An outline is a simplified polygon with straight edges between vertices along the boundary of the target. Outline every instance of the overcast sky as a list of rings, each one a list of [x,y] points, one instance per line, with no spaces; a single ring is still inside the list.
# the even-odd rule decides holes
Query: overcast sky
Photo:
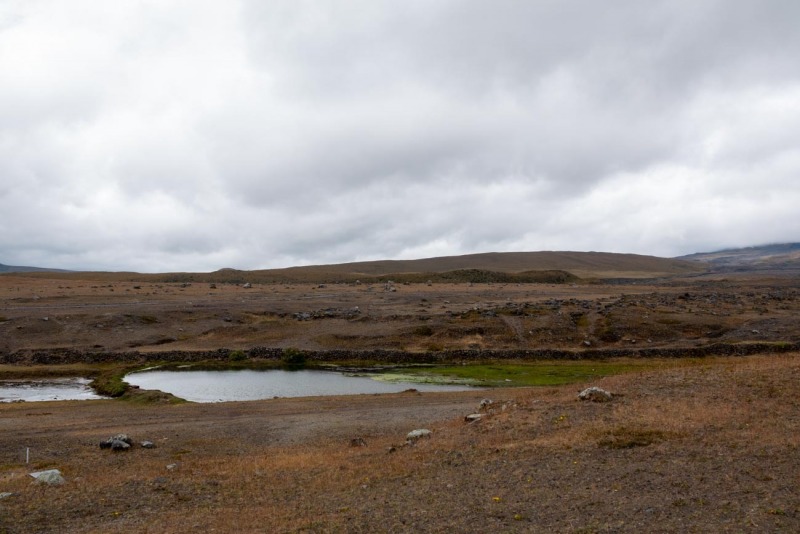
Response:
[[[541,1],[479,0],[328,1],[322,0],[0,0],[0,263],[89,270],[208,271],[226,267],[249,269],[381,259],[403,259],[495,251],[561,250],[627,252],[665,256],[800,239],[800,3],[796,0]]]

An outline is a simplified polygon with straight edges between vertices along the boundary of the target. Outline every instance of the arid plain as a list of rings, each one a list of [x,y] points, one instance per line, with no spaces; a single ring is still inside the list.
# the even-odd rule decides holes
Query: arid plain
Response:
[[[560,283],[446,282],[399,276],[269,281],[196,276],[179,278],[96,273],[0,275],[0,378],[106,372],[118,359],[132,365],[156,362],[163,356],[224,361],[235,350],[254,363],[282,348],[303,352],[312,366],[316,358],[375,364],[401,358],[464,364],[518,364],[552,355],[559,363],[619,363],[627,372],[560,386],[292,399],[212,404],[175,403],[157,395],[127,394],[116,400],[0,404],[0,491],[12,494],[0,500],[0,532],[539,532],[794,532],[800,529],[800,450],[800,362],[798,358],[800,293],[798,277],[787,273],[711,274],[685,272],[657,277],[587,278]],[[99,449],[98,441],[119,432],[156,442],[156,448],[114,453]],[[29,471],[58,467],[68,482],[52,487],[33,483]],[[611,403],[578,402],[576,392],[594,384],[614,393]],[[486,396],[494,400],[477,423],[463,421]],[[420,427],[434,431],[431,437],[406,446],[405,433]],[[350,447],[353,438],[362,438],[367,446]]]

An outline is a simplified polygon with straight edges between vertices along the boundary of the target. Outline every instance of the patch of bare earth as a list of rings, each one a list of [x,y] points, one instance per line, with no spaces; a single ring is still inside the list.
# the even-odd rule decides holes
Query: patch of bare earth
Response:
[[[701,364],[603,379],[595,383],[616,395],[610,403],[579,402],[575,394],[581,386],[476,392],[276,400],[213,405],[137,406],[117,401],[0,405],[0,491],[14,494],[0,500],[0,532],[740,532],[800,532],[800,409],[800,354],[783,355],[709,360]],[[114,453],[98,449],[98,441],[118,431],[157,442],[157,449]],[[61,487],[35,485],[27,472],[46,467],[60,468],[68,482]],[[465,424],[463,416],[475,410],[482,395],[496,400],[481,421]],[[433,430],[432,437],[404,447],[405,433],[421,426]],[[24,447],[32,448],[32,465],[24,464]],[[362,436],[367,446],[350,447],[350,439]]]

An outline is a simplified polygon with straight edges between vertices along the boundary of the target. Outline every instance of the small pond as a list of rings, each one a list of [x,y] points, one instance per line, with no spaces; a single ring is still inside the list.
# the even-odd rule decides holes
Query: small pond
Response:
[[[410,382],[381,381],[369,376],[347,374],[331,371],[307,370],[290,371],[282,370],[221,370],[207,371],[193,370],[177,371],[155,370],[132,373],[125,377],[125,381],[142,389],[159,390],[193,402],[217,402],[267,399],[277,397],[296,397],[357,394],[394,393],[413,388],[423,392],[438,391],[453,391],[473,389],[469,386],[426,384]]]
[[[52,378],[48,379],[26,380],[0,380],[0,402],[33,401],[82,400],[100,399],[105,398],[98,395],[88,386],[90,380],[83,378]]]

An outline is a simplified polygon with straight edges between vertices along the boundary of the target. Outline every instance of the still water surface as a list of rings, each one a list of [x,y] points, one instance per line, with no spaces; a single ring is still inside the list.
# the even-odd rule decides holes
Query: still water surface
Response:
[[[255,400],[277,397],[292,397],[384,393],[394,393],[413,388],[419,391],[454,391],[472,389],[468,386],[423,384],[407,382],[385,382],[366,376],[355,376],[329,371],[305,370],[294,371],[276,370],[231,370],[191,371],[148,371],[133,373],[126,376],[125,381],[140,388],[160,390],[193,402],[217,402]]]
[[[0,402],[31,401],[80,400],[100,399],[105,397],[98,396],[88,385],[90,380],[83,378],[54,378],[38,380],[0,380]]]

